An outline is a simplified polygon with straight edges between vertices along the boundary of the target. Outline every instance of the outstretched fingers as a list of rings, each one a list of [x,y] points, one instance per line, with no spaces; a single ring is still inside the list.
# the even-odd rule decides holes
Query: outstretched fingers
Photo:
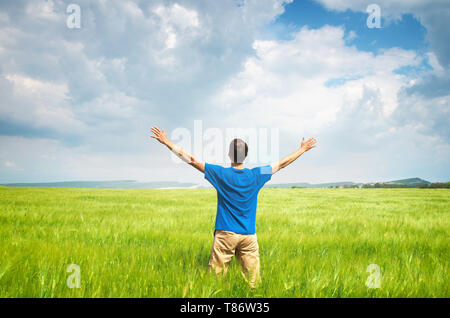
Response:
[[[316,147],[316,145],[315,145],[317,141],[317,139],[315,138],[311,138],[307,140],[304,144],[304,147],[305,145],[306,149],[310,149]]]
[[[150,135],[150,137],[159,141],[161,141],[161,131],[155,126],[153,127],[151,127],[151,132],[155,135]]]
[[[159,129],[158,127],[154,126],[150,129],[154,136],[152,135],[149,136],[157,140],[161,143],[166,144],[168,140],[168,139],[164,130],[165,129]]]
[[[160,132],[160,130],[156,127],[152,127],[151,130],[156,136],[159,136]]]

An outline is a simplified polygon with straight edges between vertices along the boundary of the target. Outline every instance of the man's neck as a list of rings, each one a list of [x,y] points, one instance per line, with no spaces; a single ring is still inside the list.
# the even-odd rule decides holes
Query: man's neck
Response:
[[[233,168],[240,169],[244,169],[244,164],[242,163],[231,163],[231,165]]]

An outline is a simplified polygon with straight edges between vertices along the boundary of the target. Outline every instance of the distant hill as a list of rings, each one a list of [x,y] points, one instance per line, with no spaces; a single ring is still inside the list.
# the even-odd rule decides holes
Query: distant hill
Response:
[[[408,178],[410,179],[393,180],[395,181],[383,182],[386,184],[401,184],[410,186],[425,185],[430,185],[431,183],[431,182],[424,180],[420,178]]]
[[[307,188],[322,188],[337,187],[352,186],[356,186],[361,187],[364,183],[356,183],[348,181],[346,182],[320,183],[319,184],[301,183],[296,183],[274,184],[268,184],[264,187],[271,188],[290,188],[294,187]],[[420,178],[411,178],[407,179],[404,179],[385,182],[377,182],[385,185],[403,185],[413,187],[423,185],[430,185],[431,182],[424,180]],[[375,184],[375,182],[369,182],[368,184]]]
[[[2,186],[15,187],[54,187],[77,188],[95,188],[118,189],[144,189],[167,188],[192,188],[198,185],[193,183],[167,182],[138,182],[134,180],[118,180],[116,181],[72,181],[60,182],[38,183],[18,183],[2,184]]]

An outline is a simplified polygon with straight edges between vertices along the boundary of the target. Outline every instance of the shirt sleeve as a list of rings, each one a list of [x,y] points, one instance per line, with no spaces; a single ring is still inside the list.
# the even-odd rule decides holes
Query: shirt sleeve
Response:
[[[265,165],[267,166],[262,166],[257,168],[257,174],[259,186],[261,187],[265,186],[263,185],[270,180],[272,175],[272,169],[271,165]]]
[[[216,189],[220,182],[220,174],[222,167],[217,165],[205,163],[205,170],[204,175],[205,179],[209,181],[213,186]]]

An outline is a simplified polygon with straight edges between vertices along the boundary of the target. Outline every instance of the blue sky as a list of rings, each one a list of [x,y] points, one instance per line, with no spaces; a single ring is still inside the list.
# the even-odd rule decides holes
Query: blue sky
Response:
[[[149,138],[149,126],[162,126],[174,139],[182,132],[194,133],[195,122],[201,120],[203,127],[203,149],[196,148],[194,138],[178,140],[204,161],[228,165],[227,159],[216,155],[228,146],[227,129],[245,128],[278,131],[277,153],[281,158],[297,148],[302,137],[316,136],[319,145],[286,170],[276,175],[271,182],[383,181],[417,176],[432,181],[450,181],[449,157],[450,153],[450,75],[449,2],[444,0],[407,2],[398,0],[377,0],[381,12],[381,28],[368,28],[366,7],[372,2],[357,0],[313,0],[141,1],[113,1],[105,2],[49,0],[23,1],[0,1],[0,172],[0,183],[81,180],[128,180],[193,182],[206,185],[202,175],[188,166],[173,161],[168,151]],[[67,5],[77,3],[81,10],[81,29],[67,28]],[[249,160],[249,167],[267,163],[268,158],[258,155]],[[260,152],[259,144],[243,133],[253,154]],[[211,147],[211,136],[223,136],[215,145]]]
[[[306,0],[302,1],[295,1],[286,5],[285,12],[276,19],[270,27],[276,27],[280,24],[280,28],[290,29],[294,32],[303,26],[307,26],[311,28],[319,28],[326,24],[336,26],[344,26],[347,36],[350,31],[356,32],[357,37],[348,43],[354,45],[360,50],[369,51],[376,53],[382,48],[399,47],[404,49],[425,52],[428,46],[425,39],[426,29],[411,13],[404,14],[397,20],[391,20],[381,16],[381,28],[368,28],[366,22],[368,15],[366,12],[356,12],[349,9],[342,12],[328,10],[321,4],[312,0]],[[277,35],[281,38],[289,38],[289,33],[284,30]]]

